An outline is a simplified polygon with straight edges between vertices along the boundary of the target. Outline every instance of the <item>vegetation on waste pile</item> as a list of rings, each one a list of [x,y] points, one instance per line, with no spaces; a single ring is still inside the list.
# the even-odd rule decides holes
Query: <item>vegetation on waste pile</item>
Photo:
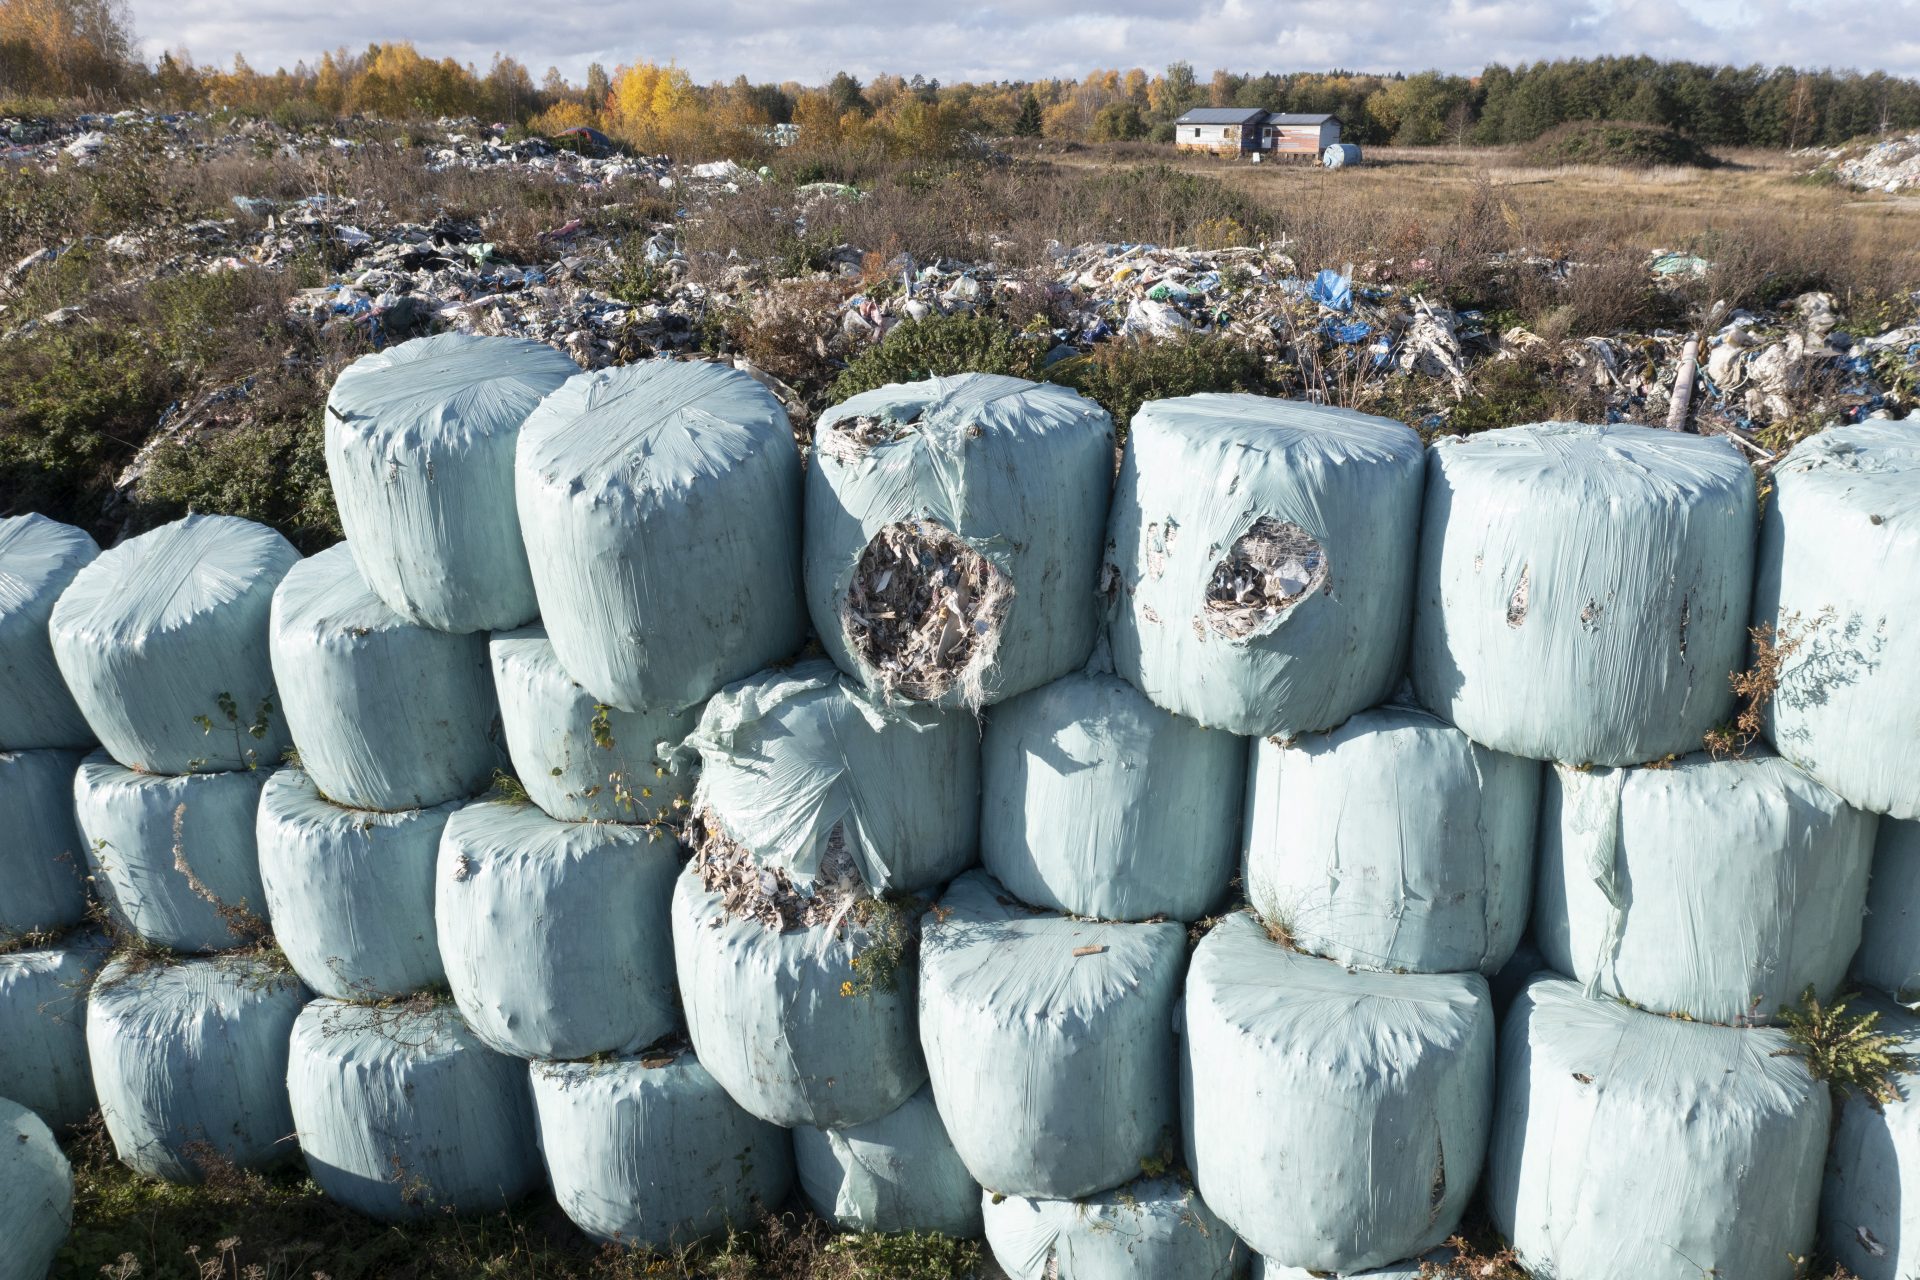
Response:
[[[1650,168],[1660,166],[1714,167],[1721,162],[1695,140],[1674,130],[1652,124],[1623,121],[1578,121],[1559,125],[1538,136],[1526,148],[1527,159],[1540,164],[1587,164],[1629,168]]]
[[[1828,1083],[1837,1106],[1849,1094],[1858,1093],[1877,1106],[1901,1099],[1899,1077],[1920,1068],[1914,1056],[1900,1048],[1900,1038],[1875,1029],[1881,1017],[1877,1011],[1850,1015],[1847,995],[1823,1003],[1810,985],[1805,991],[1798,1006],[1780,1010],[1782,1027],[1792,1045],[1778,1053],[1802,1059],[1813,1078]]]
[[[51,1273],[54,1280],[242,1280],[471,1280],[475,1277],[519,1277],[528,1280],[962,1280],[975,1274],[981,1255],[979,1244],[927,1235],[839,1235],[819,1219],[799,1211],[770,1214],[753,1228],[666,1256],[596,1244],[573,1227],[550,1200],[534,1201],[509,1211],[463,1218],[437,1215],[403,1225],[381,1224],[338,1205],[295,1165],[261,1173],[203,1160],[208,1178],[196,1187],[143,1179],[118,1163],[98,1117],[66,1146],[75,1174],[74,1224]]]

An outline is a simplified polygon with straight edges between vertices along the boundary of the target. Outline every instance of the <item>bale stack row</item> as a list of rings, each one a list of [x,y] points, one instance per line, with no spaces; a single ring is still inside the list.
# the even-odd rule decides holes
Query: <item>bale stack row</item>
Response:
[[[1477,1192],[1529,1267],[1558,1276],[1781,1276],[1821,1237],[1866,1280],[1899,1270],[1901,1110],[1843,1107],[1828,1160],[1829,1098],[1771,1022],[1807,988],[1831,998],[1853,966],[1891,999],[1920,991],[1920,936],[1901,887],[1920,872],[1920,789],[1895,762],[1920,721],[1920,688],[1898,656],[1920,618],[1920,445],[1898,424],[1829,431],[1782,464],[1762,522],[1752,476],[1728,443],[1632,427],[1529,426],[1426,449],[1398,422],[1248,395],[1158,401],[1135,416],[1115,480],[1113,424],[1072,392],[983,374],[881,389],[826,414],[805,467],[774,397],[723,366],[659,362],[587,374],[532,343],[453,337],[417,341],[352,366],[328,405],[328,457],[348,542],[296,564],[247,523],[191,517],[96,557],[88,543],[3,616],[6,677],[48,644],[79,709],[69,736],[0,758],[0,783],[81,829],[1,865],[0,912],[78,843],[121,940],[143,939],[94,982],[88,1039],[60,1060],[96,1090],[122,1158],[159,1177],[197,1177],[208,1151],[246,1165],[294,1154],[242,1136],[288,1133],[327,1192],[378,1217],[504,1205],[545,1181],[583,1231],[634,1245],[684,1244],[800,1193],[846,1228],[982,1234],[1013,1277],[1406,1274],[1451,1234]],[[1697,750],[1737,710],[1728,675],[1749,666],[1768,675],[1768,737],[1722,760]],[[6,772],[42,753],[80,801],[68,810]],[[69,928],[86,907],[76,878],[66,910],[8,930]],[[0,536],[70,543],[74,533],[35,520]],[[267,924],[298,981],[260,957]],[[8,717],[54,724],[46,694]],[[35,1005],[35,1053],[58,1040]]]

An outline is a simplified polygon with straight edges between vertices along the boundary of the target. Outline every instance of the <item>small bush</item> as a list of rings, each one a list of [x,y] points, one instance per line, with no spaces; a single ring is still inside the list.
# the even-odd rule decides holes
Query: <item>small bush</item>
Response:
[[[1649,124],[1614,121],[1574,121],[1555,127],[1540,135],[1527,149],[1526,158],[1535,164],[1552,165],[1581,164],[1643,169],[1662,166],[1717,167],[1721,162],[1693,140],[1667,128]]]
[[[921,321],[902,321],[883,340],[854,357],[830,388],[830,399],[836,404],[858,393],[891,384],[975,372],[1033,377],[1044,349],[1002,320],[989,314],[932,315]]]
[[[1529,423],[1555,420],[1564,394],[1549,370],[1540,365],[1522,360],[1486,361],[1472,371],[1469,392],[1447,412],[1445,428],[1438,434],[1462,436]]]
[[[1096,401],[1112,416],[1119,438],[1123,441],[1135,413],[1148,401],[1207,392],[1250,392],[1275,395],[1279,390],[1262,355],[1234,338],[1192,335],[1160,340],[1114,341],[1098,345],[1092,353],[1055,364],[1042,376],[1070,387]]]
[[[1876,1105],[1900,1100],[1899,1075],[1917,1070],[1915,1058],[1898,1047],[1902,1041],[1892,1035],[1875,1030],[1880,1016],[1878,1012],[1850,1015],[1844,998],[1827,1005],[1808,986],[1798,1007],[1781,1009],[1782,1025],[1793,1047],[1778,1052],[1801,1058],[1814,1079],[1828,1083],[1837,1106],[1847,1095],[1858,1092]]]

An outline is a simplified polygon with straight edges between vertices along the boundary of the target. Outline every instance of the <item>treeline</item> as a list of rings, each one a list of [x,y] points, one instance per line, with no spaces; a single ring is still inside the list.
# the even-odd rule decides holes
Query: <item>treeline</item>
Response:
[[[422,55],[409,43],[374,44],[360,52],[339,49],[293,67],[261,73],[237,55],[230,65],[197,65],[184,53],[164,55],[151,67],[136,60],[121,0],[0,0],[0,96],[79,98],[181,109],[223,109],[277,116],[290,124],[360,114],[392,119],[473,116],[547,132],[588,124],[650,149],[751,152],[771,145],[770,126],[793,124],[806,146],[873,146],[920,155],[953,148],[968,134],[1037,136],[1066,141],[1170,139],[1173,120],[1191,107],[1210,106],[1337,114],[1352,141],[1409,145],[1522,143],[1570,120],[1621,120],[1669,127],[1709,146],[1800,146],[1832,144],[1865,134],[1920,128],[1920,82],[1879,73],[1722,66],[1618,56],[1487,67],[1477,76],[1332,72],[1245,75],[1219,70],[1203,81],[1188,62],[1175,62],[1161,71],[1103,69],[1075,79],[955,84],[883,74],[864,84],[843,72],[824,85],[732,83],[695,84],[682,69],[645,60],[609,71],[596,63],[576,85],[551,67],[539,78],[512,56],[496,55],[487,69]]]

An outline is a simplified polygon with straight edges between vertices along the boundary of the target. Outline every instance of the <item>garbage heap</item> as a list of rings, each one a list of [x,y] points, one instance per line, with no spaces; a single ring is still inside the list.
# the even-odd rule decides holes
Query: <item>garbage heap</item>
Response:
[[[1920,785],[1906,758],[1920,714],[1910,642],[1920,620],[1920,427],[1872,422],[1814,436],[1775,469],[1763,516],[1753,474],[1730,441],[1632,426],[1527,424],[1426,448],[1405,424],[1302,402],[1212,394],[1149,403],[1132,421],[1115,476],[1115,424],[1070,390],[984,374],[880,388],[827,413],[804,463],[779,402],[729,366],[662,360],[583,374],[550,347],[450,334],[363,358],[340,377],[327,408],[327,459],[348,541],[307,559],[248,522],[195,515],[100,553],[81,533],[32,516],[0,522],[0,792],[14,837],[0,856],[0,1094],[22,1104],[23,1197],[0,1199],[12,1239],[57,1242],[65,1201],[51,1136],[99,1106],[121,1159],[161,1179],[300,1159],[326,1193],[376,1218],[484,1211],[544,1191],[591,1237],[659,1249],[689,1244],[799,1197],[845,1229],[983,1235],[1009,1276],[1079,1278],[1418,1274],[1478,1196],[1528,1268],[1554,1277],[1788,1280],[1817,1243],[1865,1280],[1920,1267],[1912,1094],[1830,1095],[1780,1015],[1860,980],[1884,1028],[1918,1049]]]

